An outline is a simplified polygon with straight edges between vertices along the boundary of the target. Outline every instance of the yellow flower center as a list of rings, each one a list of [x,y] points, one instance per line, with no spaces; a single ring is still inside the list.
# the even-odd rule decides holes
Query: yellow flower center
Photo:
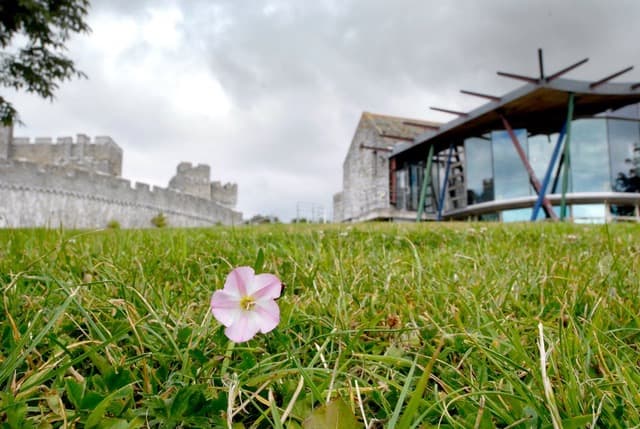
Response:
[[[252,310],[255,305],[255,301],[253,297],[251,296],[243,296],[240,301],[240,307],[244,310],[248,310],[246,311]]]

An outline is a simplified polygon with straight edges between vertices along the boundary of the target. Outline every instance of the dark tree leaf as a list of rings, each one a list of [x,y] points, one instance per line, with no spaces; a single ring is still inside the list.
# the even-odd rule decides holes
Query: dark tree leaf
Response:
[[[87,77],[80,71],[76,70],[73,61],[64,54],[65,44],[74,33],[88,33],[90,29],[85,20],[89,6],[89,0],[44,0],[40,1],[2,0],[0,5],[0,85],[36,94],[44,98],[53,99],[55,91],[60,83],[75,77]],[[19,121],[18,113],[9,101],[0,96],[0,124],[7,126]],[[20,46],[13,46],[14,36],[23,35],[27,42]]]

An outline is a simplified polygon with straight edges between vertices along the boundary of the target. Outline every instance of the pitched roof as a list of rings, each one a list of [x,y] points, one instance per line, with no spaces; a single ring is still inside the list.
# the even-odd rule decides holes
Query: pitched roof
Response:
[[[389,143],[393,144],[394,137],[398,137],[394,140],[403,140],[412,141],[418,136],[423,134],[427,131],[440,126],[440,123],[428,121],[400,117],[363,112],[362,118],[368,120],[377,131],[380,136],[385,136],[389,137]]]

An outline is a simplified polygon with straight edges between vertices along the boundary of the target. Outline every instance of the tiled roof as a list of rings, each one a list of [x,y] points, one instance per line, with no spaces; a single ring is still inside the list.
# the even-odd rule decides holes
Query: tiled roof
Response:
[[[439,123],[428,121],[385,115],[376,114],[368,112],[364,112],[362,116],[368,119],[377,130],[380,135],[384,135],[402,137],[406,139],[412,139],[430,129],[430,127],[436,127],[440,125]]]

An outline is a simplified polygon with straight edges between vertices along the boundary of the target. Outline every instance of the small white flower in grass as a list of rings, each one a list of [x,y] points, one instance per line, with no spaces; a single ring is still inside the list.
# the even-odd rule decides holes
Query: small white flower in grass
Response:
[[[255,274],[253,269],[249,267],[238,267],[231,271],[226,280],[223,289],[215,292],[211,299],[211,310],[215,318],[226,327],[225,334],[232,341],[238,343],[247,341],[254,337],[258,332],[265,333],[269,332],[277,326],[280,320],[280,313],[279,306],[275,301],[281,294],[282,285],[279,279],[273,274]]]

